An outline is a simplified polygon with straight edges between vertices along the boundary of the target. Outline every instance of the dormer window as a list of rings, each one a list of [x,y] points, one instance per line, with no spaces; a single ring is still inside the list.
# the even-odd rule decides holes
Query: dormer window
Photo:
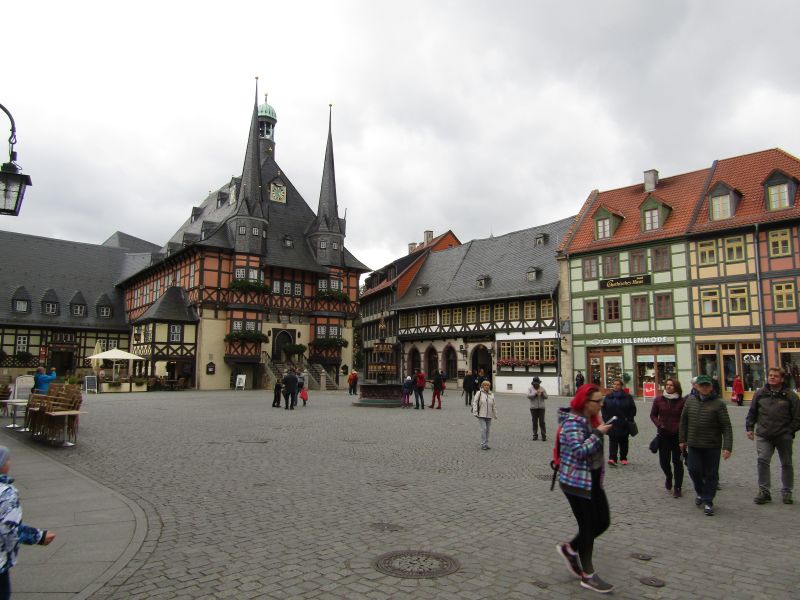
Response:
[[[241,235],[246,235],[247,231],[247,227],[242,225],[238,227],[238,234]]]
[[[535,267],[530,267],[532,268],[529,268],[526,275],[527,281],[535,281],[538,277],[539,269]]]
[[[426,293],[429,288],[429,287],[425,285],[421,285],[416,288],[416,295],[418,296],[422,296]]]
[[[783,172],[779,170],[775,170],[771,174],[763,183],[765,199],[765,208],[770,211],[774,211],[789,208],[795,205],[795,198],[797,191],[797,180]]]
[[[732,217],[730,194],[712,196],[710,201],[711,209],[711,220],[714,221],[726,219]]]
[[[319,248],[322,249],[327,249],[327,241],[325,240],[320,240],[319,244]]]
[[[43,306],[42,308],[43,314],[48,315],[58,315],[58,303],[54,302],[43,302]]]
[[[82,304],[73,304],[71,307],[71,312],[72,316],[78,317],[82,317],[86,315],[86,305]]]
[[[788,183],[782,183],[778,184],[772,185],[767,188],[768,196],[768,210],[776,210],[790,207],[789,205]]]
[[[253,227],[252,230],[252,235],[258,237],[260,233],[260,229],[257,227]]]
[[[478,289],[482,289],[487,288],[489,284],[491,279],[489,276],[482,276],[476,279],[476,286]]]
[[[338,250],[338,242],[334,242],[336,241],[332,242],[332,249],[334,250]]]
[[[29,304],[28,300],[15,300],[13,304],[14,308],[14,312],[25,313],[29,312]]]
[[[644,230],[647,231],[658,229],[660,228],[659,210],[656,207],[651,209],[645,210],[643,214],[644,218]]]
[[[290,248],[293,247],[293,241],[291,237],[287,236],[285,236],[282,241],[284,247]]]
[[[100,306],[98,309],[98,316],[101,318],[111,318],[112,314],[112,310],[110,306]]]
[[[603,218],[597,220],[596,229],[596,239],[606,239],[611,237],[611,223],[610,218]]]
[[[548,238],[547,234],[542,233],[535,235],[535,245],[538,246],[542,246],[547,242],[547,238]]]

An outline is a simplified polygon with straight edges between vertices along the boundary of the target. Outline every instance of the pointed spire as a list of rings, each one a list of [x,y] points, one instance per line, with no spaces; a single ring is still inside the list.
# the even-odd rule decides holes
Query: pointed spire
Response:
[[[258,108],[258,77],[256,77],[256,85],[254,105],[242,175],[240,195],[240,202],[244,204],[249,215],[263,218],[262,201],[261,169],[259,153]],[[240,206],[239,215],[244,207]]]
[[[332,104],[329,104],[329,127],[319,202],[317,214],[317,229],[338,233],[341,233],[339,225],[337,197],[336,192],[335,172],[332,135]]]

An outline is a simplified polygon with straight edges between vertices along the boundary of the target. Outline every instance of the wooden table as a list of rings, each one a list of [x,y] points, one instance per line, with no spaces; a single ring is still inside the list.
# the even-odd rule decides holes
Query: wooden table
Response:
[[[6,405],[12,407],[12,423],[5,426],[7,428],[16,429],[20,427],[16,422],[16,411],[18,406],[27,406],[28,402],[23,400],[2,400],[1,403]]]
[[[58,446],[65,447],[71,447],[75,445],[74,443],[68,441],[68,421],[70,416],[76,416],[84,412],[77,410],[62,410],[43,413],[49,417],[64,417],[63,434],[63,438],[62,443]]]

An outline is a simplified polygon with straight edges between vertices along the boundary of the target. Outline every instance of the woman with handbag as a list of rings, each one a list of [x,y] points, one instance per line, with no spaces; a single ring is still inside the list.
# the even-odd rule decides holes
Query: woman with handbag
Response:
[[[609,433],[609,453],[608,464],[615,467],[619,456],[619,464],[628,465],[629,436],[638,432],[631,431],[631,425],[636,415],[636,406],[633,397],[623,389],[623,383],[621,379],[615,379],[613,383],[613,390],[605,397],[602,412],[603,421],[608,422],[612,417],[616,417]]]
[[[481,450],[487,450],[491,449],[488,445],[490,426],[492,420],[497,418],[495,406],[495,399],[493,394],[490,390],[491,386],[489,380],[484,380],[481,384],[479,391],[475,393],[472,402],[472,414],[477,417],[480,425],[481,433]]]
[[[666,380],[663,393],[654,400],[651,410],[650,417],[657,430],[659,462],[665,477],[665,489],[675,498],[680,498],[684,473],[684,469],[679,444],[678,434],[681,414],[685,404],[680,383],[672,378]],[[670,459],[672,463],[672,469],[670,465]]]

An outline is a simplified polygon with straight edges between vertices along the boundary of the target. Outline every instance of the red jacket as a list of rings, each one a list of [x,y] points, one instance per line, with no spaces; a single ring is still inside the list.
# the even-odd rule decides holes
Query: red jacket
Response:
[[[734,395],[744,394],[744,390],[743,385],[741,380],[738,376],[734,378],[732,385],[732,390]]]
[[[424,388],[426,384],[426,380],[425,373],[421,371],[419,371],[416,376],[415,385],[418,389],[424,389]]]
[[[672,435],[677,435],[679,430],[680,419],[685,403],[685,399],[681,397],[674,399],[669,399],[661,395],[654,400],[651,411],[650,417],[657,429],[659,434]]]

